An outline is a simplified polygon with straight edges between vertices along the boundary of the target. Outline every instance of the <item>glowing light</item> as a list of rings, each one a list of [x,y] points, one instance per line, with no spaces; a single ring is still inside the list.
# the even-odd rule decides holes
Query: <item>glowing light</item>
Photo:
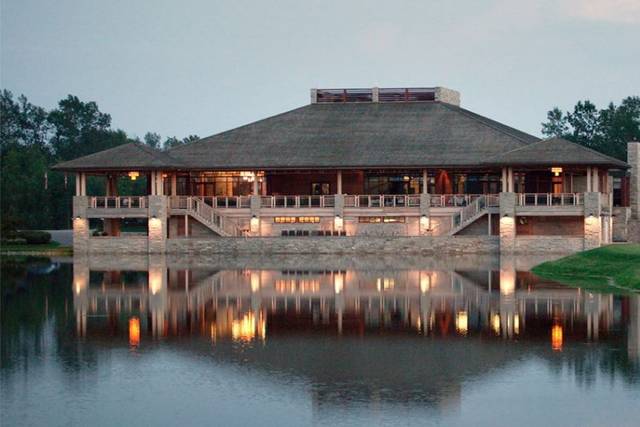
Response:
[[[561,167],[553,167],[552,166],[551,171],[554,175],[554,176],[558,177],[563,172],[563,168]]]
[[[334,290],[336,294],[340,294],[343,290],[344,286],[344,276],[339,273],[334,276]]]
[[[462,335],[466,335],[468,331],[468,313],[465,311],[459,311],[456,315],[456,320],[455,320],[457,332]]]
[[[500,293],[503,295],[512,295],[515,291],[515,285],[516,277],[515,270],[508,269],[500,269]]]
[[[132,171],[128,173],[128,175],[132,181],[135,181],[139,176],[139,172],[135,171]]]
[[[140,342],[140,321],[138,317],[133,317],[129,319],[129,344],[132,346],[138,346]]]
[[[500,314],[494,314],[492,317],[491,322],[491,326],[495,334],[498,335],[500,334],[501,324]]]
[[[520,332],[519,317],[520,316],[516,315],[514,317],[514,332],[515,334],[519,334]]]
[[[423,230],[429,230],[430,228],[430,218],[426,215],[422,215],[420,218],[420,225]]]
[[[335,229],[340,230],[342,229],[344,224],[343,222],[343,218],[338,215],[336,215],[334,221],[334,225]]]
[[[563,329],[561,325],[553,325],[551,331],[551,341],[552,349],[555,351],[562,351],[563,343]]]
[[[247,341],[251,341],[257,337],[263,339],[266,337],[266,321],[260,312],[257,318],[253,312],[249,312],[242,317],[242,319],[232,321],[231,331],[233,340]]]
[[[256,272],[250,272],[250,277],[251,291],[255,293],[259,291],[260,289],[260,274]]]
[[[430,290],[431,284],[431,279],[432,281],[431,274],[428,272],[421,272],[420,277],[420,289],[422,293],[425,293]]]
[[[257,232],[259,228],[260,221],[258,217],[256,216],[252,216],[252,217],[250,220],[250,226],[251,232]]]
[[[160,291],[162,287],[162,276],[163,272],[158,269],[150,269],[149,274],[149,289],[152,295],[156,295]]]

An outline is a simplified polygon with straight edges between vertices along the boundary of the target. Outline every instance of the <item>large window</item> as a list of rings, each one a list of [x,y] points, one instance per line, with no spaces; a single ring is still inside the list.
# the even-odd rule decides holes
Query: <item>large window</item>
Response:
[[[230,172],[211,172],[193,173],[189,175],[179,175],[177,178],[177,191],[179,195],[220,196],[239,196],[252,194],[254,177],[252,173],[246,172]],[[260,191],[264,182],[264,178],[260,173],[257,178]]]
[[[418,194],[421,192],[422,184],[422,176],[418,176],[415,174],[372,174],[367,176],[365,180],[365,194]]]

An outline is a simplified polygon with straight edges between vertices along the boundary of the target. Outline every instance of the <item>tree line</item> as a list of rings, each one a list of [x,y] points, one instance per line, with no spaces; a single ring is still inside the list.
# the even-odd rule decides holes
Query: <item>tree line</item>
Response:
[[[24,95],[15,98],[9,90],[3,90],[0,95],[0,219],[3,230],[14,229],[53,229],[70,227],[71,209],[71,199],[75,191],[75,176],[51,171],[54,164],[131,142],[143,143],[158,149],[166,149],[197,140],[198,136],[192,135],[183,138],[169,137],[163,140],[159,133],[147,132],[142,139],[131,137],[124,130],[111,128],[111,116],[100,111],[96,102],[82,102],[78,97],[71,95],[59,101],[56,108],[50,111],[30,103]],[[623,99],[620,105],[609,104],[605,109],[599,109],[588,100],[578,102],[572,111],[563,112],[558,107],[548,111],[546,122],[542,123],[542,134],[548,137],[562,137],[620,159],[626,160],[626,142],[640,139],[640,97],[632,96]],[[119,183],[120,194],[144,194],[145,188],[144,178],[134,182],[123,180]],[[100,194],[105,185],[97,176],[88,180],[88,194]]]
[[[595,104],[587,100],[577,102],[572,111],[562,111],[557,107],[547,112],[547,121],[542,124],[542,134],[548,137],[561,137],[616,158],[626,161],[627,142],[640,140],[640,96],[630,96],[623,99],[619,106],[611,102],[606,108],[598,109]]]
[[[59,101],[56,108],[50,111],[30,103],[24,95],[15,98],[9,90],[3,90],[0,94],[0,218],[3,231],[18,229],[47,229],[70,228],[71,199],[75,191],[75,176],[49,170],[55,164],[131,142],[144,143],[158,149],[165,149],[197,140],[196,134],[184,138],[168,137],[163,141],[159,133],[147,132],[141,140],[127,135],[125,131],[111,128],[111,116],[100,111],[96,102],[82,102],[78,97],[71,95]],[[144,194],[146,184],[144,178],[135,182],[120,182],[121,194]],[[96,176],[87,181],[88,194],[98,194],[105,186]]]

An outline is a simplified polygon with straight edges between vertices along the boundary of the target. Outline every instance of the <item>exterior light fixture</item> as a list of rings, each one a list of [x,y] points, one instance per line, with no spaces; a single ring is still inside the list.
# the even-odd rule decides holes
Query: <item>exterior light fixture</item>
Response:
[[[428,230],[430,229],[430,222],[429,218],[426,214],[422,214],[420,218],[420,225],[423,229]]]
[[[153,214],[151,218],[153,219],[157,219],[156,215],[154,213],[154,216]]]
[[[82,219],[80,215],[79,215],[74,218],[77,220],[78,220]]]
[[[563,172],[563,168],[561,167],[553,167],[552,166],[551,171],[554,175],[554,176],[558,177]]]
[[[135,171],[132,171],[128,173],[128,175],[132,181],[135,181],[139,176],[139,172]]]
[[[509,214],[508,213],[504,213],[503,216],[504,218],[508,218],[509,216]]]
[[[256,215],[252,215],[251,219],[250,220],[250,227],[252,232],[256,232],[258,229],[259,223],[259,219]]]
[[[334,225],[336,229],[341,229],[343,226],[343,220],[340,215],[336,215],[334,221]]]

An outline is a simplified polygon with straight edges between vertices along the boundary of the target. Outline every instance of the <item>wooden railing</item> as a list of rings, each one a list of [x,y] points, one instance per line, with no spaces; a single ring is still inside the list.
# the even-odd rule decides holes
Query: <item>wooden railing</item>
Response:
[[[430,207],[464,207],[469,205],[479,198],[485,196],[481,194],[448,194],[436,195],[432,194],[430,197]],[[495,197],[496,201],[498,197],[497,195],[485,195],[490,198],[493,201]],[[496,202],[496,206],[498,206],[500,202]]]
[[[192,212],[197,218],[217,231],[223,231],[219,234],[230,236],[239,236],[240,232],[234,221],[227,218],[217,213],[214,208],[213,208],[200,197],[187,197],[186,203],[187,201],[186,209]]]
[[[188,209],[187,203],[190,198],[197,198],[212,208],[226,209],[227,208],[250,208],[250,196],[229,196],[225,197],[203,196],[170,196],[170,207],[174,209]]]
[[[89,198],[89,208],[108,209],[135,208],[148,208],[147,197],[141,196],[94,196]]]
[[[560,193],[556,194],[550,193],[522,193],[518,195],[518,200],[517,202],[519,206],[580,206],[584,204],[583,194],[579,193]]]
[[[333,208],[335,205],[335,196],[331,195],[294,195],[290,196],[261,196],[260,201],[261,208]]]
[[[468,205],[452,216],[452,230],[456,230],[460,228],[477,215],[487,207],[486,200],[486,196],[481,196],[476,198]]]
[[[344,207],[349,208],[377,208],[420,207],[420,195],[344,195]]]

